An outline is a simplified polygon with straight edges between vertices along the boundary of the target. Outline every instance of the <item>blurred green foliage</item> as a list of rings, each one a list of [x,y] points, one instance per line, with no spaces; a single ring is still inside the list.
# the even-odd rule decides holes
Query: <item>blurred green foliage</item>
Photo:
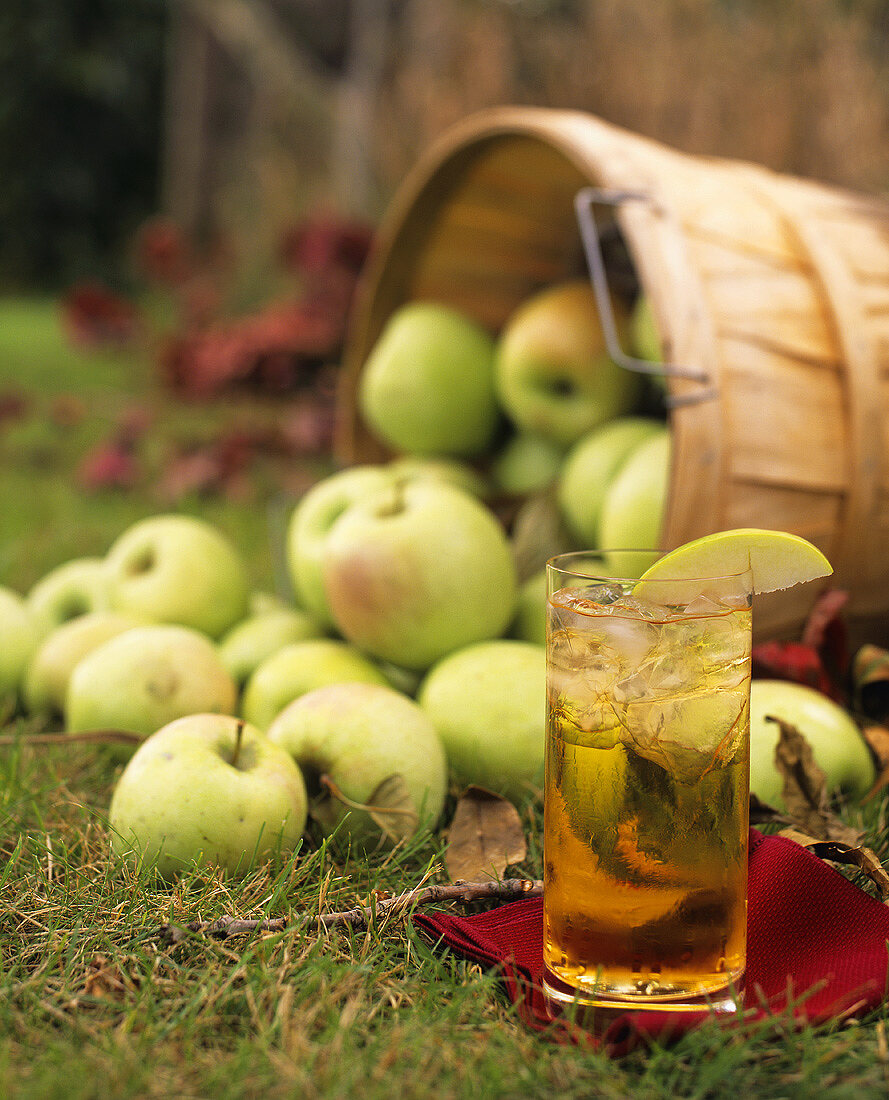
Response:
[[[0,233],[0,285],[59,287],[83,275],[117,277],[126,239],[143,218],[157,208],[164,42],[168,0],[2,0],[0,7]]]

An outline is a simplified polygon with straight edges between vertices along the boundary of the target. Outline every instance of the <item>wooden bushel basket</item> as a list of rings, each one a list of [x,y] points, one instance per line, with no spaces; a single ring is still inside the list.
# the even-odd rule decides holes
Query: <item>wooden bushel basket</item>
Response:
[[[708,379],[669,378],[672,467],[662,545],[665,549],[718,529],[753,526],[790,530],[814,541],[836,567],[831,584],[850,592],[849,617],[874,640],[886,634],[889,593],[889,203],[735,161],[688,156],[579,112],[505,107],[475,114],[442,137],[408,176],[386,216],[354,310],[342,376],[336,440],[337,458],[348,463],[382,460],[386,455],[361,421],[355,400],[359,373],[391,312],[410,299],[436,299],[464,311],[496,332],[519,302],[539,288],[586,271],[574,205],[575,195],[589,186],[643,194],[647,200],[622,202],[612,210],[664,338],[666,359]],[[758,599],[755,617],[758,638],[798,631],[820,589],[814,584]]]

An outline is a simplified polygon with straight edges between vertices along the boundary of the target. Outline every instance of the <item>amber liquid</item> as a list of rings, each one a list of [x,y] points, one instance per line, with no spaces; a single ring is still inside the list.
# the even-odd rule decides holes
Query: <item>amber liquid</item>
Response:
[[[632,602],[602,608],[560,605],[557,593],[550,608],[550,629],[544,847],[544,959],[550,983],[593,1003],[620,1001],[696,1002],[738,984],[745,966],[749,748],[750,608],[726,608],[713,613],[636,616]]]

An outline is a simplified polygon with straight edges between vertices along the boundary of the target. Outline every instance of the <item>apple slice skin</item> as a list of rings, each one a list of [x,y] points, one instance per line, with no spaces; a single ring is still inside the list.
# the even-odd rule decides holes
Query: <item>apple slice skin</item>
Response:
[[[243,874],[278,850],[291,851],[298,845],[307,819],[307,794],[302,774],[290,756],[253,727],[227,715],[197,714],[180,718],[157,731],[141,745],[124,770],[112,796],[109,818],[112,829],[112,849],[116,856],[136,865],[143,860],[155,866],[159,876],[168,881],[193,864],[217,864],[232,874]],[[237,764],[233,764],[238,725],[242,732]]]
[[[833,570],[826,557],[808,540],[787,532],[756,528],[738,528],[714,533],[685,544],[666,554],[647,569],[633,591],[636,596],[650,598],[653,582],[696,580],[731,576],[751,571],[753,593],[771,592],[831,575]]]

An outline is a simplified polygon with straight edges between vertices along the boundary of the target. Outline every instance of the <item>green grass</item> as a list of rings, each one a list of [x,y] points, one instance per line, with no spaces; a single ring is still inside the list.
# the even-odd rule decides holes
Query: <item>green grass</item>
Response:
[[[162,923],[220,916],[257,917],[349,908],[378,891],[395,892],[443,876],[441,836],[423,836],[396,854],[357,858],[328,849],[315,839],[292,859],[279,859],[236,882],[215,873],[192,873],[167,890],[113,862],[105,817],[119,766],[99,749],[81,745],[47,748],[19,744],[0,751],[0,1095],[18,1098],[241,1097],[445,1098],[454,1097],[778,1097],[832,1100],[884,1095],[889,1087],[884,1011],[864,1021],[798,1031],[775,1022],[729,1033],[706,1026],[671,1047],[639,1051],[616,1063],[591,1050],[558,1045],[522,1026],[492,976],[435,950],[407,924],[387,918],[364,932],[300,930],[219,941],[197,938],[167,947],[156,934]],[[0,429],[3,501],[0,510],[0,581],[25,589],[48,568],[75,555],[101,553],[128,522],[159,507],[150,480],[133,491],[84,495],[71,475],[88,446],[102,438],[133,399],[152,405],[159,424],[150,445],[159,460],[170,442],[210,431],[233,416],[274,415],[275,409],[231,405],[183,409],[155,388],[147,362],[122,356],[80,355],[65,349],[48,302],[0,303],[0,392],[19,384],[32,396],[32,415]],[[186,502],[188,509],[220,523],[247,552],[257,585],[275,581],[269,509],[281,501],[275,482],[260,480],[255,497],[245,504],[208,498]],[[47,413],[62,392],[88,396],[87,414],[71,428],[54,428]],[[524,807],[531,855],[514,873],[540,877],[540,807]],[[868,839],[886,856],[885,802],[867,810]],[[3,732],[28,731],[20,720]]]

